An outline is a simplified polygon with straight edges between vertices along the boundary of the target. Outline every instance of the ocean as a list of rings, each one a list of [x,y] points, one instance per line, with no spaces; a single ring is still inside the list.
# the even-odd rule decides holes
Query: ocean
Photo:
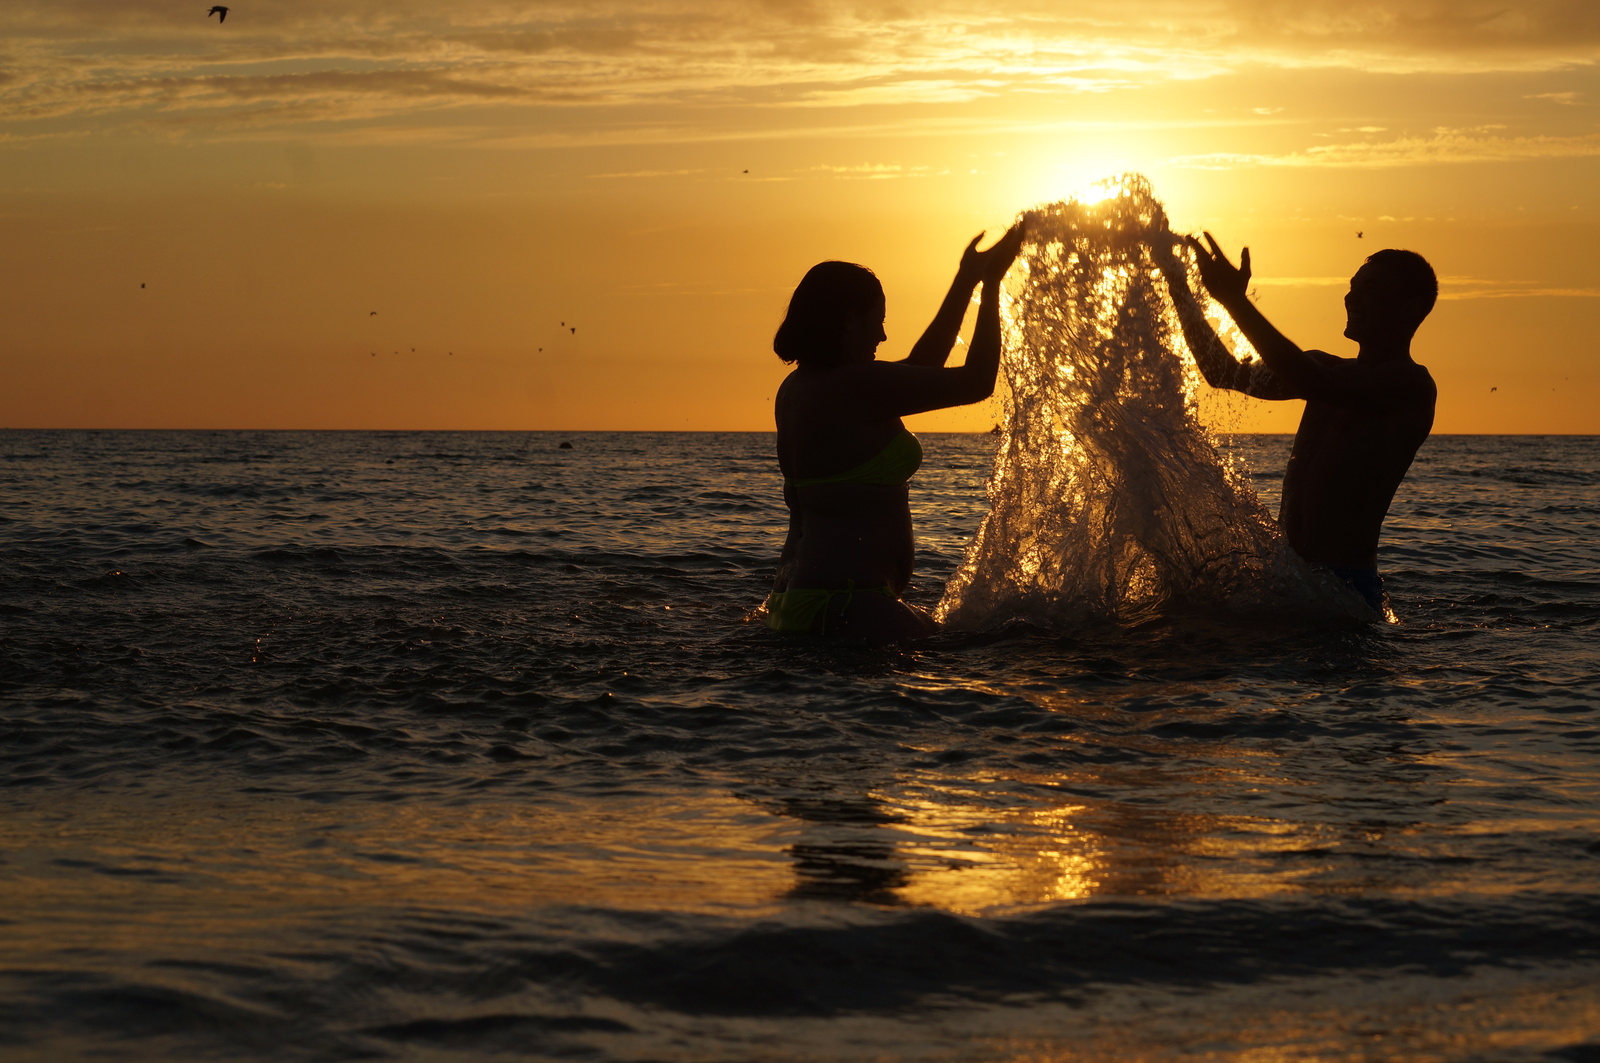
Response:
[[[1388,518],[1381,556],[1398,624],[1204,614],[1065,624],[1006,619],[901,648],[855,649],[775,636],[756,619],[786,527],[771,434],[8,431],[0,432],[0,1049],[5,1060],[1170,1060],[1600,1060],[1600,649],[1600,438],[1437,436],[1424,447]],[[911,600],[934,608],[988,510],[996,437],[929,434],[912,494],[919,560]],[[1286,436],[1235,436],[1223,442],[1269,509],[1289,450]]]

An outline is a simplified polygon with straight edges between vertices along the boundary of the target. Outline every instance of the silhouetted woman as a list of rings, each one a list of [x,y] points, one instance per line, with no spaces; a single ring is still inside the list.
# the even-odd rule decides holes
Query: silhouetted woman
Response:
[[[878,643],[922,636],[934,628],[931,616],[900,601],[913,571],[913,540],[906,484],[921,462],[921,446],[900,420],[905,415],[978,402],[993,393],[1000,352],[998,296],[1002,277],[1017,255],[1024,235],[1020,222],[987,251],[976,250],[981,234],[963,251],[956,277],[937,314],[904,361],[875,361],[876,347],[884,341],[885,295],[874,273],[862,266],[838,261],[816,264],[797,286],[772,346],[782,360],[798,365],[780,386],[775,405],[779,465],[784,475],[790,527],[767,608],[767,624],[771,629]],[[973,337],[963,366],[945,368],[974,288],[983,285]]]

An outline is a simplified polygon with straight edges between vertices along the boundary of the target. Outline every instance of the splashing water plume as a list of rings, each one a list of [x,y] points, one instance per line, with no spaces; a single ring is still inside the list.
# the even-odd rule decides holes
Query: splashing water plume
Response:
[[[1004,306],[1004,367],[1010,395],[989,493],[991,508],[937,609],[938,618],[957,627],[980,627],[1020,619],[1052,626],[1100,619],[1133,624],[1184,611],[1371,617],[1351,594],[1300,560],[1283,541],[1275,522],[1199,420],[1195,394],[1199,380],[1153,251],[1174,244],[1164,211],[1143,177],[1125,176],[1106,182],[1111,194],[1056,203],[1027,213],[1028,239]],[[1204,311],[1219,335],[1238,351],[1254,353],[1221,308],[1209,302]],[[1191,254],[1184,253],[1191,292],[1203,292]]]

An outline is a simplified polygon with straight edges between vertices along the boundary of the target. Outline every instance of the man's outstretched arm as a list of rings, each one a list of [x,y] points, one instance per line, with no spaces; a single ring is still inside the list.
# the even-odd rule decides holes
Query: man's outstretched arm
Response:
[[[1189,285],[1186,269],[1171,247],[1158,245],[1154,250],[1156,262],[1166,280],[1185,339],[1205,380],[1211,387],[1236,391],[1261,399],[1282,400],[1302,397],[1269,371],[1263,371],[1259,366],[1239,361],[1216,334]]]
[[[1271,374],[1292,397],[1346,404],[1366,404],[1381,400],[1388,391],[1386,379],[1353,361],[1299,348],[1266,319],[1247,296],[1251,270],[1249,248],[1244,248],[1237,268],[1230,262],[1210,233],[1205,233],[1206,246],[1192,236],[1185,240],[1197,252],[1200,274],[1208,292],[1225,308],[1261,357]]]

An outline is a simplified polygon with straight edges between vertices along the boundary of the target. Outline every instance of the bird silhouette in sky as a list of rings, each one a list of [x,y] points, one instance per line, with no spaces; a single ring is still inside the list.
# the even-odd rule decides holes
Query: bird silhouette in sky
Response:
[[[369,312],[369,316],[377,316],[377,311],[374,310]]]
[[[577,328],[573,327],[572,326],[569,330],[571,334],[575,334]]]
[[[1357,238],[1360,239],[1364,237],[1364,231],[1357,231],[1356,234]]]
[[[1498,391],[1497,387],[1491,387],[1490,392],[1491,390],[1491,393]]]
[[[219,25],[226,20],[229,9],[227,6],[217,5],[210,8],[208,12],[208,18],[212,15],[219,15]]]
[[[140,286],[142,290],[143,289],[146,288],[146,284],[142,282]]]

